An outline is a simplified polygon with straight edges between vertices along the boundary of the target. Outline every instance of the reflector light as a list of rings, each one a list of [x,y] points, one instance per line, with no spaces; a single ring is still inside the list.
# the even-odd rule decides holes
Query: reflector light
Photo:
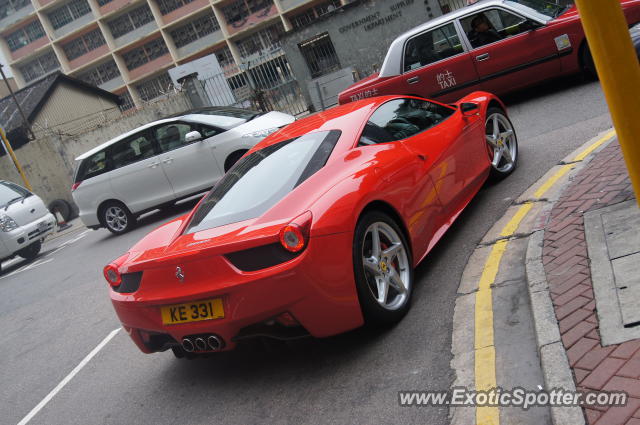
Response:
[[[287,327],[300,326],[300,324],[289,312],[285,312],[276,317],[276,321],[280,324]]]
[[[280,233],[280,241],[283,247],[289,251],[293,252],[297,252],[301,250],[304,246],[305,242],[304,237],[298,225],[292,224],[293,225],[288,225],[283,228]]]
[[[77,182],[73,183],[72,188],[71,186],[71,191],[75,191],[79,186],[82,182]]]
[[[122,282],[122,278],[117,268],[113,264],[109,264],[103,269],[104,276],[108,283],[112,286],[119,286]]]

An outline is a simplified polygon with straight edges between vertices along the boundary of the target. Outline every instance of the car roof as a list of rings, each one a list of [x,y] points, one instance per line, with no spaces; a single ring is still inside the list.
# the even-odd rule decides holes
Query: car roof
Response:
[[[336,106],[321,112],[299,119],[255,145],[250,151],[253,152],[274,144],[312,132],[321,131],[340,130],[344,136],[340,139],[351,139],[349,143],[357,137],[361,128],[370,114],[381,105],[389,100],[406,98],[414,96],[396,95],[372,97]]]
[[[539,20],[549,20],[539,14],[526,10],[527,8],[513,1],[505,0],[482,0],[470,5],[461,8],[430,20],[407,31],[396,37],[389,47],[388,52],[382,65],[378,76],[383,77],[399,75],[401,58],[398,56],[402,54],[402,47],[407,39],[428,30],[447,23],[459,18],[491,6],[506,6],[512,9],[516,8],[521,13],[527,17]]]
[[[75,158],[76,161],[80,161],[106,148],[119,141],[139,132],[156,125],[179,121],[183,121],[193,123],[209,125],[228,130],[247,121],[246,120],[227,116],[207,114],[188,113],[186,114],[172,117],[151,122],[111,139],[104,143],[82,154]]]

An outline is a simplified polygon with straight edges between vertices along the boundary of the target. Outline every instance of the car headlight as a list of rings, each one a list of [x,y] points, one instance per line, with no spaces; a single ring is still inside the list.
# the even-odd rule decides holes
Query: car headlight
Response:
[[[15,220],[10,217],[11,216],[5,215],[1,215],[0,218],[0,229],[4,232],[8,232],[18,228],[19,227]]]
[[[273,133],[279,130],[279,127],[273,127],[275,128],[271,128],[257,131],[250,133],[245,134],[241,137],[246,138],[264,138]]]

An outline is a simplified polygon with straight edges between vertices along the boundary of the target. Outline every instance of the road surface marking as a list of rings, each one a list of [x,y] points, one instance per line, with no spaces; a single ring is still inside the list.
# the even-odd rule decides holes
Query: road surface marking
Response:
[[[487,390],[497,387],[492,295],[492,287],[498,272],[501,260],[508,244],[508,239],[502,239],[494,244],[485,263],[484,268],[479,281],[475,299],[475,358],[474,362],[475,378],[476,391]],[[587,156],[600,146],[615,136],[615,130],[611,130],[579,153],[570,164],[563,165],[534,192],[534,199],[540,198],[574,167],[575,162],[583,161]],[[513,236],[522,221],[532,209],[533,204],[529,202],[520,206],[514,215],[504,227],[500,233],[501,238]],[[476,411],[476,425],[499,425],[499,408],[494,406],[477,406]]]
[[[0,279],[5,279],[3,278],[9,277],[22,272],[27,271],[39,266],[50,262],[54,260],[53,258],[46,260],[42,259],[28,264],[12,272],[2,276],[0,276]]]
[[[67,385],[71,380],[101,349],[122,329],[118,328],[109,333],[76,367],[37,405],[17,424],[20,425],[25,425],[61,390]]]

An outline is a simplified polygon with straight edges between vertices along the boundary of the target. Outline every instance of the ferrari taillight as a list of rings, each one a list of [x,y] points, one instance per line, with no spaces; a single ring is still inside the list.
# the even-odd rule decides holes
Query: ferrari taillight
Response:
[[[307,211],[306,212],[297,217],[288,224],[282,228],[279,234],[279,241],[285,250],[296,253],[302,251],[306,246],[308,242],[312,218],[311,212]]]
[[[115,287],[120,285],[122,282],[122,277],[116,266],[111,263],[104,268],[103,273],[105,278],[110,285]]]

